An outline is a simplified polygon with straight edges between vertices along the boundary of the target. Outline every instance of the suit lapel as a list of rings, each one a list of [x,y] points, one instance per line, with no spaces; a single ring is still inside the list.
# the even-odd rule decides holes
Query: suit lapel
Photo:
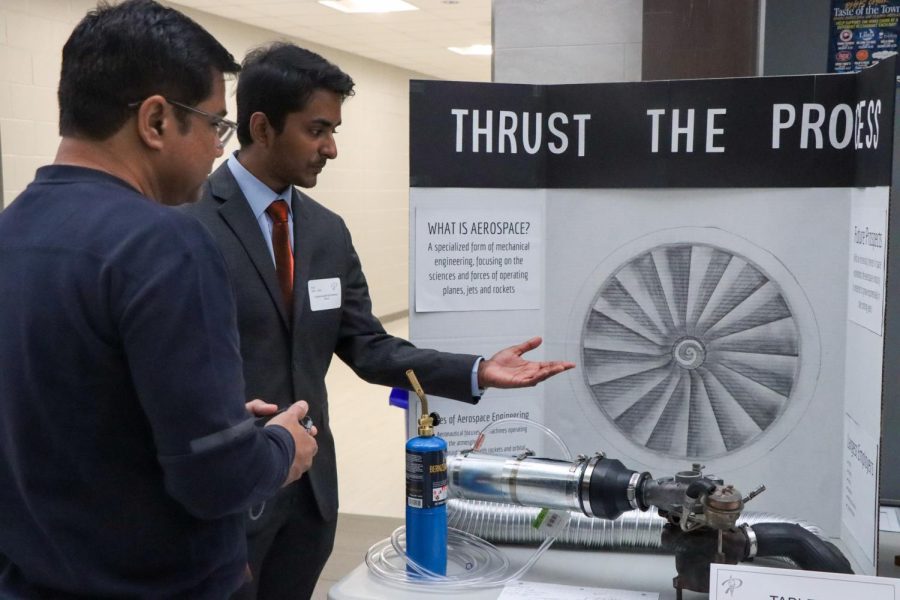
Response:
[[[283,302],[274,264],[258,224],[249,205],[226,164],[222,164],[210,177],[209,182],[212,195],[220,202],[219,213],[246,251],[280,315],[284,326],[290,330],[290,324]],[[235,285],[241,285],[238,280]]]
[[[309,208],[302,198],[299,192],[294,187],[292,195],[292,210],[293,222],[295,270],[294,275],[294,301],[293,309],[295,322],[299,322],[308,306],[307,300],[308,296],[307,290],[311,269],[311,249],[308,245],[304,246],[304,241],[311,242],[312,238],[311,225],[309,215]]]

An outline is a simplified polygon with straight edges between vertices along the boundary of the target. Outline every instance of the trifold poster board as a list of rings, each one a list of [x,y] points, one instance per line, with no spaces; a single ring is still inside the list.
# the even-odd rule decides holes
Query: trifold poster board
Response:
[[[494,419],[517,415],[544,423],[564,439],[573,455],[602,451],[633,469],[667,477],[697,462],[746,493],[764,483],[768,488],[746,508],[816,523],[852,556],[862,573],[874,573],[877,562],[877,516],[888,230],[894,108],[894,58],[857,74],[549,86],[416,81],[411,83],[410,165],[411,339],[420,346],[489,355],[501,348],[539,334],[545,342],[531,357],[573,360],[578,368],[526,390],[490,390],[476,406],[436,398],[432,405],[447,421],[435,430],[448,441],[450,453],[470,448],[477,433]],[[513,423],[488,436],[487,448],[509,454],[528,448],[549,457],[560,454],[536,428]]]

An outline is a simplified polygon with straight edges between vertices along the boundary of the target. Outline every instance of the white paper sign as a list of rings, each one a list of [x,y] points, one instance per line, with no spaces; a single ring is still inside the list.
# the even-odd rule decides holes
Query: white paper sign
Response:
[[[848,319],[880,335],[882,334],[883,324],[885,285],[885,257],[887,222],[887,213],[883,209],[861,206],[854,202],[851,209],[850,233],[851,237],[850,254]]]
[[[456,209],[418,207],[415,217],[415,307],[416,312],[535,309],[541,307],[543,240],[543,220],[541,208],[531,207]]]
[[[878,442],[863,430],[848,414],[845,418],[844,475],[844,494],[842,519],[846,527],[864,552],[870,564],[875,565],[876,546],[877,480]]]
[[[518,581],[506,585],[496,600],[653,600],[658,600],[658,593],[644,592],[602,588],[564,585],[523,581]]]
[[[870,576],[862,576],[735,565],[712,564],[710,571],[710,600],[787,600],[792,598],[798,600],[896,600],[900,587],[900,580]]]
[[[880,509],[879,527],[881,531],[892,532],[896,532],[900,533],[900,508],[894,507],[882,506]]]
[[[308,288],[310,303],[310,307],[312,311],[317,311],[340,308],[341,304],[341,286],[339,278],[330,278],[326,279],[310,280],[308,283]]]

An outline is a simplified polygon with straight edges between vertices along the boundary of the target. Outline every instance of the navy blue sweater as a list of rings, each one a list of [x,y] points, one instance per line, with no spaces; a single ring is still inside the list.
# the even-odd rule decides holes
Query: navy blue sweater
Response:
[[[104,173],[76,167],[54,166],[40,169],[35,181],[0,216],[0,554],[9,558],[5,567],[0,559],[0,597],[66,597],[223,598],[240,585],[247,556],[240,511],[275,494],[286,476],[295,447],[289,433],[282,427],[255,428],[246,412],[233,295],[220,252],[198,221],[145,198],[126,183]]]

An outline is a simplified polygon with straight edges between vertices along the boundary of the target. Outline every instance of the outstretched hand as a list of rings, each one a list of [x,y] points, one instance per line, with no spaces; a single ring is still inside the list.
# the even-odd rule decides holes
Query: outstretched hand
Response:
[[[540,346],[542,342],[541,337],[535,337],[520,344],[509,347],[500,351],[490,358],[481,362],[478,369],[478,383],[480,387],[515,388],[533,386],[557,374],[575,367],[575,363],[560,361],[530,361],[523,358],[523,354]]]

